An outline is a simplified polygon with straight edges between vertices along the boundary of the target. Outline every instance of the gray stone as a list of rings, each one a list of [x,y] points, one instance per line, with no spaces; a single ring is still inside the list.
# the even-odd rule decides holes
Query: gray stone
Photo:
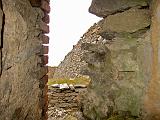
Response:
[[[124,32],[132,33],[149,26],[150,24],[150,17],[149,10],[143,9],[135,9],[133,8],[124,12],[115,14],[116,15],[111,15],[104,19],[103,24],[101,24],[102,30],[101,29],[100,34],[103,34],[104,32],[108,33],[107,32],[125,33]]]
[[[89,9],[89,12],[94,14],[100,17],[105,17],[109,15],[114,14],[117,12],[123,11],[132,7],[141,6],[147,6],[147,1],[149,0],[92,0],[92,3]]]
[[[125,112],[129,112],[131,116],[139,116],[142,108],[142,100],[144,96],[144,91],[148,81],[152,77],[150,72],[151,68],[150,61],[151,63],[151,52],[150,33],[148,30],[145,34],[143,33],[140,38],[132,37],[116,37],[114,43],[110,44],[109,43],[105,45],[99,44],[85,44],[83,48],[89,51],[84,54],[84,60],[89,64],[82,70],[83,74],[91,76],[91,83],[88,88],[88,92],[82,95],[82,106],[84,115],[88,118],[92,120],[98,119],[99,120],[107,118],[112,114],[116,112],[124,111]]]
[[[82,60],[82,56],[84,52],[85,51],[81,50],[81,44],[84,43],[91,43],[95,41],[98,42],[98,41],[101,42],[101,39],[98,40],[98,38],[101,36],[97,35],[97,33],[99,30],[100,26],[98,24],[94,24],[94,25],[90,27],[86,33],[84,33],[84,34],[78,42],[74,47],[66,56],[64,59],[58,66],[54,72],[50,73],[55,75],[53,75],[53,78],[57,79],[61,78],[59,79],[66,78],[74,78],[83,76],[80,74],[81,68],[83,68],[84,64],[85,65],[87,64],[83,61]]]
[[[41,32],[40,28],[38,27],[38,23],[41,19],[38,13],[33,9],[28,0],[2,0],[3,6],[3,11],[5,15],[5,23],[3,36],[2,63],[2,73],[0,77],[0,120],[40,120],[42,113],[39,102],[40,96],[39,80],[46,74],[42,70],[43,68],[37,65],[41,62],[41,58],[37,55],[37,51],[40,51],[41,47],[41,41],[38,36]]]

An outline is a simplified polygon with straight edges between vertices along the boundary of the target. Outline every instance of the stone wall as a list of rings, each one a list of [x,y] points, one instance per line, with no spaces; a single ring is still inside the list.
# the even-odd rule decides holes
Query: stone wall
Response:
[[[54,86],[49,86],[48,95],[49,98],[48,113],[49,120],[64,120],[64,118],[68,115],[66,114],[71,114],[73,112],[80,112],[80,96],[78,96],[82,93],[80,92],[84,92],[86,91],[86,87],[82,87],[78,86],[79,87],[69,88],[71,87],[61,89],[61,88]],[[67,119],[65,120],[69,120],[71,119]],[[78,117],[77,115],[76,117]]]
[[[98,23],[95,23],[94,25],[89,28],[87,32],[83,34],[83,35],[80,39],[76,45],[74,45],[73,49],[66,55],[64,59],[56,69],[54,73],[51,74],[55,74],[53,76],[53,78],[73,78],[82,76],[81,72],[80,74],[82,68],[86,65],[86,62],[84,61],[82,61],[82,57],[84,53],[84,49],[83,51],[81,48],[82,43],[102,43],[104,39],[99,35],[96,33],[98,32],[100,27],[99,27]]]
[[[48,94],[49,96],[49,107],[55,107],[62,108],[66,110],[76,110],[78,109],[78,105],[77,101],[78,103],[77,99],[78,95],[79,92],[74,90],[68,89],[66,89],[62,90],[58,88],[52,88],[52,86],[49,90]]]
[[[156,72],[152,73],[153,66],[152,62],[155,61],[152,59],[157,59],[158,55],[156,51],[157,47],[153,46],[152,38],[154,31],[152,25],[150,29],[151,21],[151,12],[150,5],[149,1],[143,0],[139,1],[135,0],[118,0],[120,1],[112,0],[93,0],[93,1],[89,10],[92,13],[96,14],[97,16],[104,17],[100,24],[99,23],[100,28],[98,34],[106,40],[104,44],[90,44],[86,43],[82,45],[82,49],[87,50],[87,52],[83,55],[83,59],[89,64],[83,69],[83,74],[89,75],[92,81],[88,88],[88,93],[84,94],[82,102],[82,107],[84,115],[89,119],[93,120],[114,119],[147,119],[143,117],[144,113],[144,100],[148,84],[152,79],[152,77],[156,77],[155,73]],[[156,88],[153,93],[158,90],[158,83]],[[156,61],[156,67],[158,64]],[[155,71],[159,72],[154,68]],[[153,23],[156,21],[152,21]],[[154,58],[153,56],[157,56]]]
[[[1,3],[0,16],[0,27],[1,33],[0,37],[1,42],[0,47],[1,52],[0,63],[1,72],[0,75],[0,120],[43,120],[48,118],[46,113],[47,109],[47,86],[46,84],[48,79],[46,75],[48,70],[46,65],[48,61],[47,55],[43,55],[48,53],[48,48],[41,44],[48,44],[48,37],[43,34],[49,32],[49,28],[47,24],[49,21],[48,14],[50,9],[49,6],[49,0],[1,0],[0,5]]]

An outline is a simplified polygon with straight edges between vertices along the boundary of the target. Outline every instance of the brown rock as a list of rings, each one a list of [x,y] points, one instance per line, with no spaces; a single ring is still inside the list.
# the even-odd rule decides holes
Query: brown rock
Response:
[[[3,6],[3,11],[5,15],[5,23],[3,36],[2,63],[3,68],[2,70],[2,74],[0,78],[0,119],[3,120],[40,120],[42,115],[40,105],[39,99],[40,95],[39,80],[46,74],[42,72],[42,67],[37,65],[41,62],[40,58],[37,54],[37,52],[40,52],[41,44],[40,40],[37,36],[42,32],[38,26],[39,23],[36,21],[40,21],[39,15],[37,11],[35,11],[28,0],[2,0]],[[36,9],[40,11],[40,7]]]

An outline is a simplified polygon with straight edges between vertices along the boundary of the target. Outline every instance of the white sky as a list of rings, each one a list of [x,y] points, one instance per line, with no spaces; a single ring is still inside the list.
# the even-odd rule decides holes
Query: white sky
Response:
[[[51,0],[51,5],[50,3],[51,8],[50,19],[50,31],[49,38],[50,36],[49,53],[49,66],[57,66],[64,58],[71,49],[72,51],[73,45],[74,45],[77,43],[80,38],[88,29],[91,26],[100,19],[94,15],[90,14],[88,11],[88,9],[90,5],[92,0]]]

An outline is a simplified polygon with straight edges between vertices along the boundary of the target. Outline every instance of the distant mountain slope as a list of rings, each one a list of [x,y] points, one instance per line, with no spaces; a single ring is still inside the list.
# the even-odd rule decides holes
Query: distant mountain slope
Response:
[[[54,76],[52,77],[57,78],[72,78],[76,77],[81,76],[80,71],[81,68],[85,65],[87,64],[83,61],[81,61],[82,56],[84,52],[85,51],[81,50],[81,44],[84,43],[94,43],[103,41],[102,37],[98,35],[97,34],[100,28],[99,25],[100,21],[99,23],[96,23],[88,29],[88,30],[80,39],[77,44],[73,46],[73,48],[65,57],[65,58],[60,64],[55,71]]]

